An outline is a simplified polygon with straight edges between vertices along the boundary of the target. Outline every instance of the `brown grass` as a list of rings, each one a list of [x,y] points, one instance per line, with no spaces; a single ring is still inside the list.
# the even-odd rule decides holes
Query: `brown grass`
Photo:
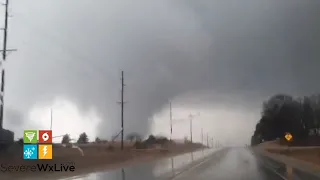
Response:
[[[296,159],[301,160],[312,163],[318,165],[320,165],[320,147],[302,147],[304,146],[298,147],[291,147],[282,145],[282,143],[280,143],[277,141],[274,141],[270,142],[263,143],[260,145],[259,146],[271,153],[273,153],[288,156]]]
[[[268,152],[284,155],[295,158],[301,160],[313,163],[313,164],[320,165],[320,148],[283,148],[279,149],[267,149]]]

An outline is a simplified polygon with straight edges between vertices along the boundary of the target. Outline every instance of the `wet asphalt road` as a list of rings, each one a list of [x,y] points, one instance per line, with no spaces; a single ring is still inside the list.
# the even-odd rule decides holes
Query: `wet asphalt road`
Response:
[[[200,153],[181,156],[180,159],[168,159],[151,163],[146,163],[112,171],[98,173],[94,173],[74,179],[79,180],[161,180],[167,179],[178,180],[284,180],[285,168],[280,165],[274,166],[275,163],[260,157],[256,157],[251,151],[246,148],[225,148],[214,153],[205,159],[195,163],[197,165],[189,168],[189,170],[182,172],[181,170],[171,167],[177,167],[177,162],[183,162],[187,160],[189,164],[192,160],[198,158],[195,156],[200,156]],[[273,167],[265,165],[269,163],[273,165]]]
[[[170,179],[175,175],[180,173],[188,167],[193,164],[197,164],[202,161],[209,156],[214,152],[219,152],[222,148],[218,149],[212,149],[202,150],[195,152],[191,153],[187,153],[173,157],[159,160],[151,162],[137,164],[126,167],[119,169],[96,173],[91,173],[86,175],[75,177],[60,179],[58,180],[119,180],[151,180]]]
[[[266,166],[247,149],[245,148],[231,148],[225,150],[217,156],[215,155],[211,158],[193,169],[174,178],[176,180],[281,180],[285,179],[282,174],[273,169]]]

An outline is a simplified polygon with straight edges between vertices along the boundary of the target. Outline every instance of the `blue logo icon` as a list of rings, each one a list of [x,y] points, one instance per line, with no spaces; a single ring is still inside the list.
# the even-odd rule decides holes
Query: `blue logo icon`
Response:
[[[24,149],[23,152],[24,156],[23,156],[25,160],[31,160],[38,159],[38,146],[36,145],[24,145]]]

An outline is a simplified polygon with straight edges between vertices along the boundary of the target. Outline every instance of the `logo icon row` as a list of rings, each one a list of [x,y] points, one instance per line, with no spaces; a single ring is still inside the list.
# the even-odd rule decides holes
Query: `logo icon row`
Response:
[[[24,139],[23,137],[24,144],[39,144],[37,143],[44,144],[51,144],[52,142],[52,131],[50,130],[24,130]]]
[[[42,144],[37,145],[35,144],[25,144],[24,146],[23,155],[23,159],[28,160],[45,159],[52,159],[53,155],[53,149],[52,145]]]

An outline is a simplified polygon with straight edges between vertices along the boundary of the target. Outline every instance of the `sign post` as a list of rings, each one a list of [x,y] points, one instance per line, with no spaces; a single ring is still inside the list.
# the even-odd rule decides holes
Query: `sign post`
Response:
[[[289,142],[293,139],[293,135],[292,137],[291,133],[287,132],[284,137],[285,137],[285,139]]]
[[[285,139],[290,143],[293,139],[293,135],[292,137],[291,133],[287,132],[284,137],[285,137]],[[290,144],[288,144],[287,154],[288,153],[290,153]]]

